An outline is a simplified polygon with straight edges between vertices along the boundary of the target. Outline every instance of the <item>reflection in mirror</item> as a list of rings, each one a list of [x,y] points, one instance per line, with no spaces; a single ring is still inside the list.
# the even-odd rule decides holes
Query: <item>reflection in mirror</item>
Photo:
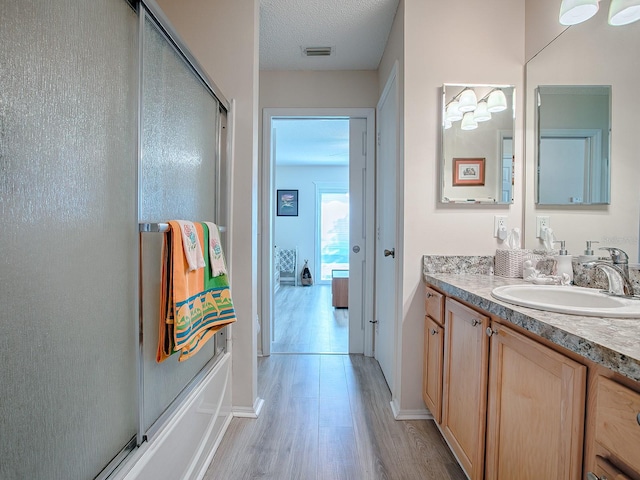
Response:
[[[537,90],[538,125],[537,203],[541,205],[604,204],[609,203],[609,184],[610,108],[611,86],[570,86],[539,86]]]
[[[586,241],[599,241],[599,247],[615,246],[629,254],[630,263],[638,263],[640,219],[640,169],[638,163],[640,156],[640,143],[637,118],[640,111],[640,96],[637,89],[640,84],[640,63],[637,58],[640,44],[640,22],[615,28],[607,23],[610,0],[600,0],[600,11],[590,20],[565,30],[527,63],[526,68],[524,228],[525,248],[536,249],[544,247],[543,242],[536,235],[537,217],[548,217],[555,237],[566,241],[566,247],[570,254],[581,255],[586,249]],[[536,202],[537,154],[537,88],[541,85],[611,85],[610,179],[607,203],[580,205],[545,205]],[[542,36],[546,27],[542,23],[537,31]],[[557,19],[550,16],[548,21],[553,24]],[[608,138],[603,129],[603,143]],[[599,256],[606,252],[595,250]]]
[[[515,87],[511,85],[468,85],[447,84],[443,85],[442,117],[441,202],[446,203],[475,203],[508,204],[513,202],[513,159],[514,103]]]

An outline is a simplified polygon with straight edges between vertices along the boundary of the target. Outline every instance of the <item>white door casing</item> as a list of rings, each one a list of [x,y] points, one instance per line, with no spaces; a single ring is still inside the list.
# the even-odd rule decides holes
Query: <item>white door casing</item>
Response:
[[[353,119],[363,119],[366,126],[365,132],[373,132],[375,128],[375,110],[370,108],[264,108],[263,113],[263,141],[261,169],[262,201],[260,217],[259,240],[261,257],[260,262],[260,275],[261,283],[259,303],[261,333],[262,355],[270,355],[273,324],[273,261],[275,204],[273,192],[275,191],[275,162],[271,131],[272,119],[276,117],[349,117]],[[373,319],[373,302],[374,280],[372,272],[374,261],[375,187],[374,154],[375,150],[374,135],[365,133],[364,138],[360,132],[350,143],[350,151],[363,151],[362,141],[365,142],[364,159],[360,156],[357,162],[359,166],[356,180],[365,181],[365,186],[361,188],[355,187],[361,194],[363,210],[355,213],[352,206],[350,217],[361,217],[362,229],[365,233],[364,241],[358,244],[361,249],[358,256],[359,268],[367,272],[366,264],[370,266],[367,274],[361,277],[362,285],[354,285],[350,275],[349,286],[349,353],[363,353],[368,356],[373,356],[373,326],[368,320]],[[363,293],[360,295],[362,304],[359,308],[352,306],[351,290]],[[350,188],[354,188],[351,177],[354,172],[350,168]],[[354,238],[350,228],[350,237]]]

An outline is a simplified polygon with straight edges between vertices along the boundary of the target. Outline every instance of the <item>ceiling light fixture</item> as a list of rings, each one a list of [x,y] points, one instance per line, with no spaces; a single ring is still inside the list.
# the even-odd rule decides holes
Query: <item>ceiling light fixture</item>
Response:
[[[613,26],[620,26],[629,24],[634,22],[640,20],[640,0],[612,0],[610,7],[608,23]]]

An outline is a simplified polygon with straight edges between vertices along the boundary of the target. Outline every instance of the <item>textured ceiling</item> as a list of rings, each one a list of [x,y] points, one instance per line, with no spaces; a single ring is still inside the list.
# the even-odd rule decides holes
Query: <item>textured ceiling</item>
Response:
[[[260,0],[260,70],[376,70],[378,66],[388,38],[398,4],[398,0]],[[305,47],[327,47],[333,47],[334,53],[328,57],[305,57],[302,52]]]

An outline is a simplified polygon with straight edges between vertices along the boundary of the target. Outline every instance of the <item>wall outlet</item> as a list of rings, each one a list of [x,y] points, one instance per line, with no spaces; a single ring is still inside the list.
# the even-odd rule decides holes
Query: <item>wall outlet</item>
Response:
[[[506,230],[507,228],[507,216],[494,215],[494,237],[498,237],[499,231],[502,229]]]
[[[548,216],[537,216],[536,219],[536,238],[541,238],[541,234],[543,229],[545,228],[549,228],[550,226],[550,217]]]

